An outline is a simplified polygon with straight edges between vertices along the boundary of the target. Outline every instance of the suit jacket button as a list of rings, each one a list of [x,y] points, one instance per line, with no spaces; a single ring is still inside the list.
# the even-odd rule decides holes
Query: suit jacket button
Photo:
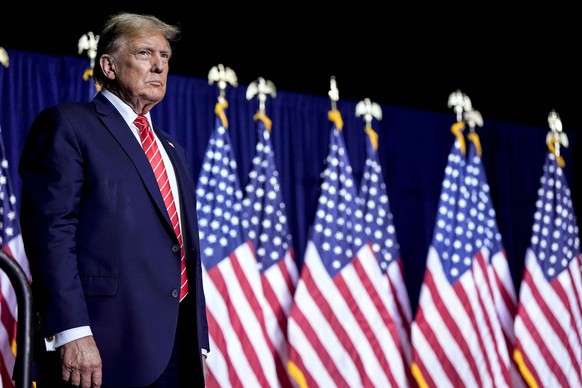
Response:
[[[173,289],[171,293],[172,297],[177,298],[179,297],[179,290],[175,289]]]
[[[177,244],[176,244],[172,246],[172,251],[175,253],[179,251],[180,250],[180,246]]]

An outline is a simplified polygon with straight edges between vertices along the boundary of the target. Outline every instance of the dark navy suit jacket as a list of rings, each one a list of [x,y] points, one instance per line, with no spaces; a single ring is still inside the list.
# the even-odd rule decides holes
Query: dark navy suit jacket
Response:
[[[170,357],[178,323],[180,275],[180,257],[179,246],[153,173],[145,154],[123,118],[105,97],[99,94],[89,103],[67,103],[43,110],[34,121],[22,153],[19,168],[22,180],[21,225],[25,248],[31,267],[34,305],[39,314],[39,340],[63,330],[87,325],[91,327],[103,361],[103,385],[146,385],[152,383],[164,369]],[[173,164],[179,188],[183,237],[186,252],[190,294],[182,303],[180,318],[187,321],[192,333],[180,345],[192,349],[193,365],[200,365],[200,348],[209,349],[209,344],[196,215],[195,188],[185,151],[164,132],[155,128]]]

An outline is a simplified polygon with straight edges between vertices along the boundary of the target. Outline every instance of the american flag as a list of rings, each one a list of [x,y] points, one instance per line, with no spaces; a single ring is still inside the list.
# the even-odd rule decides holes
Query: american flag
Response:
[[[473,132],[468,138],[472,140],[469,145],[468,159],[469,163],[467,171],[472,176],[471,180],[476,198],[478,214],[476,220],[483,229],[481,234],[484,238],[483,244],[482,255],[486,255],[490,270],[489,281],[498,319],[502,329],[509,355],[513,354],[514,338],[514,330],[513,325],[517,307],[516,293],[501,235],[498,228],[495,210],[492,205],[490,190],[480,154],[480,147],[479,136]],[[524,386],[524,382],[515,363],[511,361],[510,366],[513,388]]]
[[[400,344],[403,354],[403,361],[406,366],[407,375],[410,371],[409,366],[412,361],[410,338],[410,327],[412,319],[411,308],[405,281],[402,262],[387,191],[378,154],[378,135],[372,128],[365,128],[368,134],[366,138],[367,156],[360,188],[360,197],[364,210],[364,226],[366,234],[372,243],[372,248],[378,259],[381,270],[385,275],[384,279],[386,284],[387,294],[388,310],[398,328]]]
[[[570,191],[562,168],[558,165],[556,157],[552,152],[548,152],[543,169],[535,212],[530,245],[526,251],[524,273],[520,288],[518,308],[514,326],[516,341],[514,357],[518,363],[523,376],[530,386],[549,387],[582,387],[582,311],[582,289],[579,230],[574,212]]]
[[[259,271],[252,241],[246,238],[247,234],[242,225],[242,193],[238,179],[236,161],[234,157],[229,134],[225,126],[217,115],[215,129],[209,141],[196,190],[202,263],[210,341],[210,351],[207,362],[210,372],[207,387],[222,387],[235,386],[239,387],[278,386],[272,347],[267,334],[263,313],[264,299]]]
[[[16,209],[16,198],[13,194],[8,172],[8,163],[0,130],[0,198],[1,202],[0,211],[0,248],[16,261],[30,280],[30,272],[27,258],[24,251]],[[14,387],[12,376],[15,359],[18,310],[16,295],[9,277],[0,269],[0,387]]]
[[[291,385],[287,370],[288,349],[287,344],[287,320],[291,307],[293,294],[298,280],[298,271],[294,254],[291,235],[288,231],[286,209],[283,200],[270,135],[271,121],[265,116],[258,116],[257,121],[258,141],[256,145],[256,153],[253,159],[248,183],[245,189],[245,197],[243,201],[243,223],[256,250],[264,294],[267,302],[264,312],[266,326],[269,337],[276,351],[274,357],[281,386],[286,387]]]
[[[479,216],[478,186],[474,171],[468,170],[465,155],[461,148],[461,139],[456,139],[450,152],[440,195],[440,200],[432,242],[428,253],[427,264],[420,292],[419,304],[412,326],[411,339],[413,350],[413,373],[420,386],[456,387],[461,386],[479,387],[484,386],[502,387],[512,385],[509,369],[510,358],[501,327],[495,310],[494,299],[490,287],[490,269],[487,256],[483,250],[485,235],[483,221]]]
[[[378,262],[370,243],[366,243],[363,227],[362,211],[357,202],[357,191],[343,138],[336,120],[331,130],[329,148],[315,219],[311,228],[301,271],[288,324],[290,372],[299,386],[382,387],[395,386],[404,387],[408,385],[401,354],[398,337],[398,329],[386,307],[386,291]]]

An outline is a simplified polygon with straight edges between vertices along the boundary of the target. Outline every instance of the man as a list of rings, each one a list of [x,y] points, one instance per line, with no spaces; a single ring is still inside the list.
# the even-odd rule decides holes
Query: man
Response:
[[[110,17],[100,35],[94,79],[102,88],[91,103],[68,103],[42,110],[32,125],[21,156],[19,171],[22,181],[21,226],[26,252],[30,262],[34,305],[38,312],[37,339],[40,343],[38,388],[65,386],[96,387],[202,387],[207,371],[205,361],[209,343],[199,247],[194,184],[185,152],[168,134],[157,128],[150,134],[151,119],[150,110],[164,98],[171,54],[170,42],[178,38],[180,28],[165,23],[153,16],[123,13]]]

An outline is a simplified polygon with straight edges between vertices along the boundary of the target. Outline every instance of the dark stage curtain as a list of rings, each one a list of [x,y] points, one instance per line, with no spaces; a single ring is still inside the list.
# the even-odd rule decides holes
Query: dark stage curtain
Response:
[[[429,245],[431,241],[444,170],[454,137],[449,129],[456,119],[452,110],[448,113],[406,108],[381,104],[383,119],[372,123],[379,136],[379,154],[387,187],[412,307],[415,312]],[[327,114],[330,108],[326,87],[330,81],[323,79],[321,96],[278,91],[275,99],[267,98],[266,113],[273,123],[271,136],[290,227],[298,260],[301,266],[309,228],[313,220],[319,192],[320,177],[328,150],[330,124]],[[537,192],[547,149],[545,139],[550,127],[535,127],[486,119],[488,112],[483,112],[484,126],[477,129],[483,148],[483,159],[500,230],[517,292],[521,279],[526,248],[529,243]],[[40,54],[8,49],[10,61],[8,69],[0,65],[0,124],[10,167],[9,171],[15,194],[19,197],[21,185],[17,172],[18,161],[26,134],[36,114],[43,108],[65,101],[89,101],[92,96],[92,81],[85,81],[82,76],[89,64],[88,59]],[[208,80],[170,74],[166,98],[151,112],[154,123],[169,132],[190,154],[193,176],[197,180],[209,137],[214,128],[214,108],[218,95],[217,85],[209,85]],[[258,100],[246,100],[246,84],[227,88],[226,95],[229,105],[226,111],[242,188],[247,183],[257,137],[254,116],[258,109]],[[366,155],[364,121],[355,115],[356,101],[340,100],[337,105],[344,122],[343,131],[351,164],[359,187]],[[576,215],[582,214],[581,131],[570,131],[566,121],[563,127],[571,144],[561,151],[566,163],[565,172],[572,191]],[[532,115],[548,117],[549,112],[531,112]],[[337,80],[341,99],[341,79]],[[448,98],[445,94],[442,98],[445,107]]]

